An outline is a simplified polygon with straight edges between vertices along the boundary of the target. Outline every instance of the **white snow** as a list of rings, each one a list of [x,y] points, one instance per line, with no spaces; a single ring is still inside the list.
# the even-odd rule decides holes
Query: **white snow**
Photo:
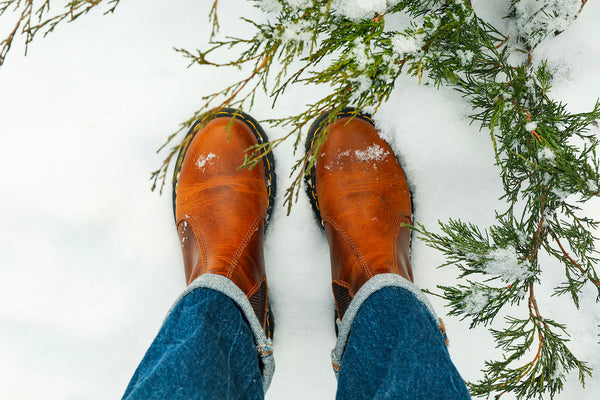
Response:
[[[260,0],[258,3],[259,7],[263,10],[269,13],[278,14],[282,9],[283,8],[281,4],[276,0]]]
[[[394,52],[402,58],[408,55],[413,54],[421,50],[423,44],[420,38],[412,37],[406,37],[400,34],[395,34],[397,35],[392,36],[391,41]]]
[[[560,363],[558,360],[556,360],[554,368],[555,368],[553,372],[550,377],[552,379],[556,379],[562,377],[566,375],[566,372],[564,368]]]
[[[553,161],[557,158],[556,157],[555,153],[548,147],[542,147],[538,152],[538,158],[541,160]]]
[[[473,51],[469,50],[457,50],[456,54],[457,54],[459,58],[461,63],[463,66],[467,66],[471,64],[473,59],[474,55]]]
[[[389,152],[385,150],[380,146],[375,144],[364,150],[357,150],[354,152],[357,160],[362,161],[380,161],[384,159],[389,153]]]
[[[363,94],[369,91],[373,85],[373,81],[369,78],[363,75],[361,75],[351,80],[351,82],[355,85],[353,89],[352,96],[353,99],[357,99]]]
[[[495,250],[485,256],[490,260],[485,262],[484,269],[486,273],[499,276],[506,282],[511,283],[515,281],[522,281],[532,276],[534,274],[528,268],[526,263],[519,259],[516,249],[514,247],[508,246],[508,247]]]
[[[213,160],[218,157],[213,153],[209,153],[209,154],[200,154],[196,162],[197,169],[204,170],[204,168],[207,164],[210,165],[212,160]]]
[[[532,122],[528,122],[525,126],[525,129],[530,133],[536,130],[537,128],[537,122],[535,121],[530,121]]]
[[[463,299],[463,306],[466,313],[471,314],[479,314],[484,308],[490,297],[488,293],[476,286],[471,286],[471,293]]]
[[[330,10],[349,19],[357,21],[363,19],[370,19],[383,12],[390,6],[397,4],[400,0],[333,0]]]
[[[367,49],[364,43],[360,38],[356,38],[353,43],[353,47],[350,52],[350,54],[360,70],[364,70],[371,61],[371,57],[367,53]]]
[[[178,1],[132,0],[122,3],[112,16],[94,12],[36,41],[25,58],[18,42],[0,71],[1,167],[0,202],[0,398],[13,400],[118,399],[159,328],[167,311],[185,286],[180,246],[173,218],[169,181],[161,196],[149,191],[149,176],[166,154],[154,154],[165,138],[200,106],[200,97],[248,75],[249,70],[186,68],[187,64],[171,47],[204,47],[212,29],[205,22],[209,3],[195,0]],[[487,227],[495,222],[493,210],[504,207],[498,197],[503,193],[489,138],[465,117],[470,109],[455,91],[416,84],[414,77],[400,77],[388,101],[376,112],[375,121],[401,158],[413,192],[416,220],[435,230],[438,220],[456,216]],[[266,399],[334,399],[336,384],[328,354],[335,341],[328,246],[306,197],[301,194],[289,217],[281,204],[294,160],[292,142],[275,149],[278,195],[264,248],[270,295],[276,319],[275,350],[277,369]],[[600,2],[589,0],[582,14],[562,35],[539,44],[534,63],[545,57],[551,70],[558,73],[549,96],[568,104],[569,112],[586,112],[592,109],[600,91],[597,69],[600,64],[600,48],[592,38],[599,37]],[[563,266],[541,258],[547,272],[535,293],[543,315],[568,325],[573,353],[589,362],[595,373],[582,390],[576,375],[569,375],[563,391],[554,400],[596,400],[600,391],[600,355],[597,351],[600,315],[592,287],[584,290],[579,311],[565,298],[553,298],[551,286],[560,284]],[[468,329],[469,322],[448,315],[442,299],[429,297],[448,330],[451,356],[465,380],[481,380],[483,361],[502,357],[486,328]],[[454,285],[456,269],[436,267],[444,262],[444,256],[415,239],[412,246],[412,263],[417,285],[437,292],[436,285]],[[251,114],[259,120],[298,113],[302,105],[320,99],[326,89],[301,86],[290,89],[275,107],[263,96],[257,96]],[[262,17],[251,1],[219,0],[220,35],[248,36],[248,24],[239,22],[238,16]],[[488,20],[504,22],[501,2],[472,0],[477,12]],[[285,128],[263,126],[271,139],[289,133]],[[600,201],[592,200],[586,214],[600,219]],[[516,253],[509,261],[518,264]]]
[[[336,159],[332,161],[327,165],[323,168],[330,170],[333,166],[340,166],[344,157],[350,157],[354,161],[366,162],[381,161],[390,153],[377,144],[372,144],[374,145],[369,146],[363,150],[356,150],[352,152],[349,150],[342,151],[338,153]],[[378,169],[375,163],[373,164],[374,169]]]
[[[280,37],[284,43],[295,42],[301,42],[305,43],[311,41],[312,35],[310,32],[311,29],[309,21],[301,19],[297,21],[288,21],[284,26],[283,32],[281,32]]]
[[[504,72],[501,71],[497,73],[494,79],[495,82],[498,83],[505,83],[507,79],[507,74]]]
[[[554,187],[552,191],[552,192],[558,199],[560,201],[564,200],[572,194],[570,192],[559,187]]]
[[[527,38],[532,45],[536,45],[541,42],[544,38],[557,32],[564,31],[573,21],[575,16],[581,7],[581,0],[519,0],[515,6],[516,16],[513,29],[521,36]]]
[[[310,6],[312,2],[312,0],[286,0],[285,2],[292,7],[296,9],[303,9]],[[269,1],[273,1],[275,0],[271,0]]]
[[[527,241],[527,237],[525,233],[522,231],[520,230],[516,232],[519,242],[519,243],[521,246],[525,245]]]

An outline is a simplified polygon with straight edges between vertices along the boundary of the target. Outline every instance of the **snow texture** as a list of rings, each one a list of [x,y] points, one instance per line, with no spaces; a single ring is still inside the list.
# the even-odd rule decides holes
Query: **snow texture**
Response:
[[[355,21],[374,18],[378,14],[383,13],[387,8],[396,4],[400,1],[398,0],[334,0],[331,6],[331,10],[335,13]]]
[[[368,92],[371,88],[374,82],[369,78],[363,75],[361,75],[351,80],[351,82],[355,85],[353,89],[352,96],[354,99],[358,99],[361,95]]]
[[[511,283],[517,281],[522,281],[532,276],[533,274],[527,267],[527,265],[521,260],[518,257],[517,251],[514,247],[508,246],[508,247],[495,250],[486,255],[487,260],[484,265],[484,269],[486,273],[499,276],[508,283]]]
[[[292,7],[296,9],[303,9],[310,6],[312,4],[312,0],[286,0],[286,3]]]
[[[516,4],[515,9],[516,17],[514,21],[514,28],[520,36],[524,38],[533,46],[537,45],[546,37],[565,30],[573,21],[578,12],[581,7],[581,0],[521,0]]]
[[[554,187],[552,191],[552,192],[556,197],[559,201],[564,201],[562,200],[568,199],[566,198],[572,194],[570,192],[559,187]]]
[[[281,4],[276,0],[260,0],[259,4],[258,2],[260,8],[268,13],[278,14],[282,9],[283,8]]]
[[[197,169],[204,170],[204,168],[207,164],[210,165],[212,160],[218,157],[213,153],[208,153],[210,154],[201,154],[198,158],[196,162]]]
[[[375,144],[364,150],[355,150],[356,159],[360,161],[380,161],[384,159],[389,153],[389,152],[385,150],[380,146]]]
[[[413,54],[421,50],[423,45],[422,41],[414,37],[406,37],[400,34],[395,34],[391,39],[392,46],[395,53],[399,55],[401,58],[407,55]]]
[[[525,129],[530,133],[536,130],[537,128],[537,122],[535,121],[530,121],[532,122],[528,122],[525,126]]]
[[[350,54],[360,70],[364,70],[371,61],[371,57],[367,53],[367,49],[364,43],[360,38],[356,38],[353,43],[353,47],[350,52]]]
[[[283,30],[279,36],[284,43],[297,42],[301,42],[305,43],[311,41],[312,37],[311,28],[309,21],[305,20],[300,20],[296,21],[289,21],[283,25]]]
[[[471,64],[473,60],[474,54],[471,50],[464,50],[466,51],[461,50],[457,50],[456,54],[459,58],[461,63],[463,66],[467,66]]]
[[[464,298],[463,303],[464,311],[469,314],[478,314],[482,312],[486,305],[490,297],[489,293],[482,289],[476,286],[471,286],[471,293]]]
[[[547,147],[543,147],[545,148],[540,149],[538,153],[538,157],[540,160],[553,161],[555,160],[556,156],[554,152],[549,148]]]

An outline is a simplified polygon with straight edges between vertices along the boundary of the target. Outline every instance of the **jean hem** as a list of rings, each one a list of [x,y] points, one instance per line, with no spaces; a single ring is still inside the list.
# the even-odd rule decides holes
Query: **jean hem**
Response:
[[[352,300],[345,313],[341,322],[337,321],[339,334],[334,348],[331,353],[332,366],[337,379],[339,372],[342,358],[350,332],[352,324],[362,305],[372,294],[386,287],[399,287],[406,290],[414,295],[419,302],[426,308],[435,320],[439,320],[432,306],[422,291],[413,283],[399,275],[395,274],[378,274],[371,278],[361,287]]]
[[[274,373],[275,365],[273,354],[272,340],[268,339],[247,297],[238,286],[225,276],[207,273],[202,275],[194,280],[181,294],[174,303],[167,315],[167,317],[179,302],[194,290],[205,288],[217,291],[225,295],[235,302],[244,315],[253,334],[256,347],[257,354],[262,366],[263,387],[265,392],[270,385]]]

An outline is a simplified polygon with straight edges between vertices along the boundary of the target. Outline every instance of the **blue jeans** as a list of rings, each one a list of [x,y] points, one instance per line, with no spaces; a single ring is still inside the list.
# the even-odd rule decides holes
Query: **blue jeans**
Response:
[[[244,314],[232,299],[221,292],[206,288],[196,288],[183,297],[172,310],[130,381],[123,399],[264,399],[262,371],[252,331]],[[434,399],[454,400],[471,399],[466,386],[449,357],[444,338],[433,315],[411,291],[401,287],[384,287],[367,296],[351,322],[338,373],[338,386],[337,399]]]

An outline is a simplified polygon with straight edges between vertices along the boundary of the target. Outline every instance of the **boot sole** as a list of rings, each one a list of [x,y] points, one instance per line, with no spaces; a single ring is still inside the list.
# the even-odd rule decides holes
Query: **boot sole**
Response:
[[[204,126],[213,119],[219,117],[231,117],[239,120],[243,122],[249,127],[260,145],[269,141],[268,137],[263,129],[255,119],[249,115],[239,110],[231,108],[224,108],[215,113],[203,118],[198,119],[190,128],[183,141],[184,144],[180,150],[177,157],[173,174],[172,183],[172,203],[174,219],[176,219],[176,189],[180,170],[189,146],[195,136],[201,129]],[[267,182],[268,202],[267,214],[265,224],[265,231],[267,227],[273,210],[277,185],[276,186],[275,163],[273,152],[269,152],[262,157],[265,169],[265,174]],[[265,326],[266,332],[268,338],[273,338],[274,329],[275,327],[273,315],[270,304],[267,302],[267,321]]]

